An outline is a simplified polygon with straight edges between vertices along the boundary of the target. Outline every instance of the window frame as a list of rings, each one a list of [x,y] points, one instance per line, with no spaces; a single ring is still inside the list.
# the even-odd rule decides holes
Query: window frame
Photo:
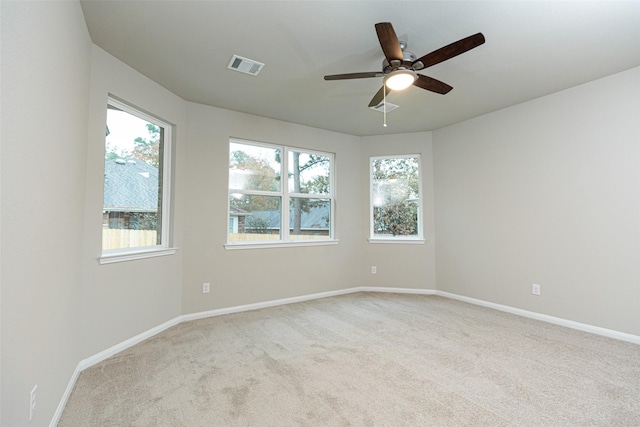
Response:
[[[369,159],[369,234],[368,243],[397,244],[425,244],[423,213],[424,196],[423,189],[423,174],[421,154],[399,154],[397,155],[391,155],[371,156]],[[418,163],[418,189],[417,224],[417,234],[413,236],[376,235],[374,232],[374,208],[373,204],[374,196],[374,182],[373,165],[375,160],[392,159],[405,159],[408,158],[416,158]]]
[[[257,249],[281,247],[291,247],[312,246],[333,245],[338,243],[335,233],[336,183],[335,174],[335,154],[308,148],[296,147],[231,137],[228,144],[228,159],[231,152],[231,143],[274,149],[281,151],[280,174],[280,191],[248,190],[232,189],[230,183],[230,175],[227,173],[227,218],[231,217],[231,207],[229,201],[233,194],[239,194],[254,195],[280,198],[280,239],[270,241],[231,241],[229,227],[227,226],[225,249],[229,250],[238,249]],[[290,226],[290,202],[292,198],[325,199],[329,201],[330,205],[329,234],[326,239],[291,239]],[[289,152],[297,152],[328,157],[330,162],[329,173],[329,194],[301,193],[289,192]]]
[[[107,101],[105,112],[112,106],[149,123],[163,128],[162,155],[162,166],[159,183],[162,187],[161,223],[158,229],[161,234],[161,243],[157,245],[135,247],[131,248],[103,249],[100,243],[101,254],[98,259],[100,264],[106,264],[175,254],[177,249],[172,246],[172,224],[171,220],[172,194],[171,188],[172,178],[172,148],[174,129],[171,123],[109,95]],[[103,145],[103,158],[106,152],[106,141]],[[104,193],[104,176],[102,189]]]

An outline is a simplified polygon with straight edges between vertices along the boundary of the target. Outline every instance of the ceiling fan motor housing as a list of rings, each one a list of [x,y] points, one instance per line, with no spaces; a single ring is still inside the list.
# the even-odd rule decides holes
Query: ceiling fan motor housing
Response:
[[[423,68],[421,61],[415,64],[413,62],[417,59],[416,55],[411,52],[404,50],[406,46],[406,42],[400,40],[400,44],[403,51],[403,61],[393,60],[389,63],[386,58],[383,60],[382,65],[383,73],[388,74],[392,71],[397,69],[418,70]]]

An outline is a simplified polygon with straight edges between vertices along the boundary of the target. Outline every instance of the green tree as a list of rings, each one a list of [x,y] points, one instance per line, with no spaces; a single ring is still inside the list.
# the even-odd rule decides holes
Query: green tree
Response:
[[[246,219],[247,224],[247,228],[251,229],[251,233],[262,234],[267,234],[269,231],[269,225],[267,221],[263,219],[254,217],[249,215]]]
[[[392,234],[393,236],[406,235],[417,235],[417,204],[414,202],[402,201],[400,202],[386,204],[383,206],[374,208],[374,225],[376,234]]]
[[[140,137],[134,138],[134,148],[131,156],[147,163],[159,169],[160,161],[160,144],[162,135],[162,128],[151,123],[147,123],[146,126],[150,137],[147,139]]]

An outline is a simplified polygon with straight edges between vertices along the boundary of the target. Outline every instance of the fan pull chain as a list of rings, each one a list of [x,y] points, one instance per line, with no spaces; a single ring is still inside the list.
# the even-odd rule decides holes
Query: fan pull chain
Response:
[[[383,87],[383,115],[384,119],[383,123],[383,127],[387,127],[386,116],[387,111],[386,110],[386,90],[384,86]]]

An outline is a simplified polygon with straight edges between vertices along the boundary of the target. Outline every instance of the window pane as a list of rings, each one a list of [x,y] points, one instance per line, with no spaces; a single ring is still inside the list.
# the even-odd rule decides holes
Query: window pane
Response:
[[[417,158],[386,158],[372,160],[372,204],[373,236],[419,236],[418,208],[419,198],[419,162]]]
[[[236,143],[230,143],[229,184],[229,189],[244,190],[254,190],[279,192],[281,187],[280,184],[280,160],[281,152],[279,149]]]
[[[162,245],[162,171],[164,140],[164,129],[160,126],[142,119],[109,104],[107,111],[103,216],[103,250],[131,248]]]
[[[292,197],[290,200],[290,236],[292,240],[304,240],[325,239],[330,237],[331,200],[327,199],[315,199]]]
[[[316,154],[293,151],[289,151],[288,167],[289,171],[288,189],[290,193],[297,193],[320,194],[326,195],[330,194],[330,157]]]
[[[230,221],[234,221],[234,231],[229,233],[229,242],[246,241],[267,241],[280,240],[281,236],[281,198],[273,196],[263,196],[239,194],[230,194],[229,203]]]
[[[235,243],[269,241],[269,243],[284,243],[298,240],[330,239],[334,238],[332,228],[333,224],[332,213],[335,194],[331,183],[334,157],[329,153],[309,152],[258,142],[245,141],[230,139],[229,144],[229,206],[228,243]]]

